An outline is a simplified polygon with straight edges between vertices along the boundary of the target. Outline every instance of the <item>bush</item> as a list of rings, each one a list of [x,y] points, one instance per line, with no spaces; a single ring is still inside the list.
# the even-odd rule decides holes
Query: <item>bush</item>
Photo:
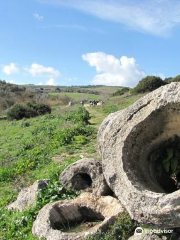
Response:
[[[178,75],[172,79],[171,82],[180,82],[180,75]]]
[[[18,104],[15,105],[8,111],[7,115],[8,119],[13,120],[19,120],[24,118],[28,118],[35,117],[41,115],[43,115],[47,113],[51,113],[51,109],[48,105],[40,103],[41,104],[38,104],[28,103],[24,105]]]
[[[126,240],[130,238],[134,233],[136,226],[137,228],[137,223],[131,219],[128,213],[127,212],[123,213],[121,215],[115,223],[115,224],[111,226],[109,230],[105,233],[102,233],[100,232],[94,236],[93,236],[87,239],[90,240]]]
[[[26,111],[26,110],[25,106],[19,105],[21,104],[17,104],[15,105],[11,108],[12,109],[8,111],[7,115],[8,119],[14,119],[19,120],[25,117]]]
[[[167,78],[165,80],[166,83],[176,82],[180,82],[180,75],[175,76],[177,77],[171,78],[173,77]]]
[[[164,80],[167,84],[172,82],[174,78],[170,77],[169,78],[165,78]]]
[[[139,93],[150,92],[166,84],[167,83],[160,78],[161,77],[153,76],[148,76],[144,78],[140,81],[139,81],[138,85],[134,88],[132,89],[131,93]]]
[[[70,121],[74,123],[78,123],[89,124],[89,121],[91,117],[90,116],[89,112],[83,107],[79,107],[77,111],[73,111],[69,112],[68,113],[65,118],[66,118],[67,121]]]
[[[47,188],[42,189],[38,195],[37,199],[36,206],[38,206],[38,209],[40,209],[45,205],[48,203],[60,200],[71,199],[77,197],[77,193],[74,192],[70,189],[66,189],[57,181],[54,180],[49,183]]]
[[[82,136],[86,137],[92,135],[93,133],[93,128],[90,126],[86,126],[81,124],[77,124],[79,125],[72,127],[74,128],[67,128],[62,130],[58,130],[56,134],[54,136],[54,140],[55,138],[58,142],[59,147],[60,146],[64,146],[70,144],[74,141],[78,141],[77,136]],[[85,144],[84,141],[83,144]],[[79,140],[80,142],[80,139]],[[81,140],[82,142],[82,139]]]
[[[114,93],[113,92],[113,96],[120,96],[126,93],[127,92],[129,92],[130,88],[126,87],[123,88],[118,90]]]

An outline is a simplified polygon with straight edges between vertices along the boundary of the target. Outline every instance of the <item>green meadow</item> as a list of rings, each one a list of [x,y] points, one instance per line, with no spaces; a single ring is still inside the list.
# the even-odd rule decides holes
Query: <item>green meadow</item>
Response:
[[[70,164],[84,157],[91,157],[101,161],[97,148],[97,140],[96,140],[98,128],[101,123],[108,114],[124,108],[131,104],[143,95],[130,95],[128,92],[126,95],[113,97],[108,95],[103,106],[98,106],[83,108],[80,104],[76,104],[71,107],[61,106],[54,106],[51,114],[47,114],[42,116],[17,121],[1,120],[0,123],[0,211],[0,239],[5,240],[24,239],[28,240],[37,239],[31,234],[32,225],[39,211],[46,203],[63,199],[72,198],[76,197],[78,193],[74,193],[70,190],[64,191],[58,180],[59,174]],[[52,180],[47,189],[38,196],[36,205],[30,209],[20,213],[7,210],[6,206],[17,198],[18,193],[21,189],[30,185],[37,180],[47,178]],[[50,93],[53,95],[63,96],[67,95],[77,101],[81,100],[84,95],[89,99],[99,99],[102,95],[78,93]],[[113,229],[107,235],[109,238],[102,237],[98,239],[110,239],[114,235],[110,234]],[[127,215],[124,221],[131,225],[132,224]],[[120,220],[118,224],[123,224]]]

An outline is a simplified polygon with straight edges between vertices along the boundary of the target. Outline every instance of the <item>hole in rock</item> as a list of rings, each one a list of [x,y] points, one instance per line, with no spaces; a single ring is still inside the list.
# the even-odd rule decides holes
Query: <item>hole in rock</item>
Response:
[[[150,167],[156,179],[156,180],[162,188],[166,193],[171,193],[178,190],[180,187],[180,138],[176,135],[175,135],[171,138],[170,138],[159,145],[159,147],[152,151],[149,155]]]
[[[100,224],[104,219],[104,218],[101,213],[99,213],[88,207],[83,206],[79,206],[76,204],[77,205],[72,205],[54,208],[52,212],[50,221],[51,221],[52,228],[55,230],[59,230],[63,232],[70,232],[68,233],[75,232],[81,232],[86,231],[95,226]]]
[[[123,170],[126,174],[129,180],[135,187],[141,191],[150,191],[154,193],[171,193],[178,190],[178,182],[180,178],[179,173],[179,165],[180,165],[176,159],[180,151],[178,145],[180,133],[180,104],[170,104],[157,110],[153,111],[142,121],[141,121],[132,128],[123,145],[119,145],[119,149],[122,155],[119,157],[116,149],[115,156],[118,162],[122,160],[123,164]],[[167,165],[169,164],[167,171],[164,169],[163,165],[166,161],[167,156],[169,151],[173,153],[171,159],[167,160]],[[153,152],[159,156],[151,156]],[[172,175],[175,171],[176,176]],[[178,168],[174,170],[175,166]]]
[[[74,189],[78,191],[86,189],[90,187],[91,187],[92,183],[92,180],[90,176],[86,173],[79,173],[73,177],[72,180],[72,184]]]

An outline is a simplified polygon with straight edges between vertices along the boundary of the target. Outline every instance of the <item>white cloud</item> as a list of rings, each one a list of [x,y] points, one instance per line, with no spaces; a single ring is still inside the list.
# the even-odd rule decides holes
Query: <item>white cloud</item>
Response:
[[[35,13],[33,14],[34,18],[35,18],[40,21],[41,20],[43,19],[43,16],[38,15],[40,14]]]
[[[6,82],[13,84],[15,84],[15,81],[13,80],[6,80]]]
[[[47,82],[46,84],[51,86],[55,85],[55,79],[54,78],[50,78]]]
[[[102,52],[96,52],[94,53],[89,53],[82,55],[83,60],[87,61],[88,62],[90,66],[95,67],[98,73],[94,78],[92,82],[94,84],[99,84],[113,86],[127,86],[131,87],[135,86],[138,82],[140,80],[147,75],[146,74],[143,70],[140,70],[134,58],[128,58],[127,56],[123,56],[119,59],[115,58],[113,55],[109,55]]]
[[[60,72],[52,67],[46,67],[42,65],[35,63],[33,63],[29,68],[25,68],[26,71],[30,73],[33,77],[44,77],[55,78],[59,76],[60,74]]]
[[[54,4],[61,6],[64,6],[74,8],[81,11],[86,12],[100,18],[112,21],[126,25],[129,28],[142,32],[146,32],[157,35],[165,36],[169,34],[173,28],[180,25],[180,1],[178,0],[123,0],[65,0],[38,0],[43,3]]]
[[[158,73],[160,74],[153,74],[151,75],[157,76],[164,80],[166,78],[164,74],[162,73]]]
[[[8,65],[3,66],[3,71],[6,75],[10,75],[15,74],[19,72],[19,68],[17,67],[15,63],[11,63]]]

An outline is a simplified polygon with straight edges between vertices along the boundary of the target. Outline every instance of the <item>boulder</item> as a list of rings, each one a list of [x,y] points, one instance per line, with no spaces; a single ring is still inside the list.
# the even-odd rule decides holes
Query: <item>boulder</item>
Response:
[[[94,195],[90,193],[82,193],[80,196],[73,200],[66,200],[50,203],[43,207],[40,211],[33,225],[32,231],[33,235],[39,239],[44,238],[48,240],[84,240],[85,238],[95,234],[99,231],[106,231],[109,226],[114,223],[117,218],[124,210],[120,202],[116,199],[110,196],[100,197]]]
[[[47,187],[48,183],[51,180],[47,179],[42,179],[44,180],[39,180],[35,182],[34,183],[34,184],[28,187],[21,190],[18,196],[16,201],[12,203],[7,206],[8,210],[15,210],[22,211],[27,209],[31,207],[36,203],[36,199],[40,190]]]
[[[163,143],[175,136],[180,137],[180,83],[172,83],[159,88],[148,94],[129,107],[123,110],[109,115],[103,122],[99,129],[98,136],[98,142],[99,148],[102,158],[103,172],[107,183],[124,206],[128,211],[131,217],[139,222],[143,222],[147,224],[154,224],[159,227],[172,228],[180,226],[180,190],[175,191],[170,193],[165,190],[157,179],[156,175],[158,171],[153,162],[148,159],[152,152],[158,150]]]
[[[96,195],[101,196],[109,194],[111,192],[105,180],[102,170],[102,163],[93,159],[84,158],[70,165],[61,173],[60,178],[59,178],[62,185],[66,188],[70,188],[76,191],[82,191],[91,192]]]

